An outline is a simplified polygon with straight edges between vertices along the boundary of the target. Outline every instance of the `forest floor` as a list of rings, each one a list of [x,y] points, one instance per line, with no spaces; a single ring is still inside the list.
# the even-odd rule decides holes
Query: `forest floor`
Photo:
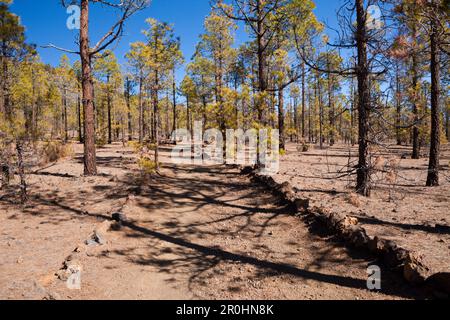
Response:
[[[365,228],[370,236],[376,236],[393,241],[402,247],[420,255],[432,274],[440,272],[450,272],[450,145],[443,145],[441,159],[440,186],[436,188],[425,187],[428,169],[428,158],[424,156],[421,160],[411,160],[412,148],[395,146],[378,150],[373,160],[377,172],[373,178],[373,189],[370,199],[354,194],[356,176],[345,173],[357,163],[358,149],[343,145],[338,145],[320,150],[316,148],[304,153],[299,153],[295,145],[289,145],[286,156],[282,158],[279,174],[274,178],[278,182],[289,181],[303,197],[311,200],[310,205],[327,209],[328,211],[341,213],[357,218],[361,226]]]
[[[386,270],[382,270],[382,291],[367,290],[367,267],[377,263],[371,256],[345,245],[318,225],[304,217],[295,215],[278,199],[234,169],[219,166],[213,167],[174,166],[168,161],[169,148],[163,148],[162,156],[163,168],[160,176],[143,177],[136,163],[136,156],[131,149],[115,144],[98,150],[99,177],[82,177],[82,147],[75,145],[75,158],[62,160],[28,176],[30,200],[26,208],[18,205],[18,193],[16,188],[0,194],[0,299],[287,299],[419,299],[425,297],[421,292],[405,283],[398,275]],[[119,230],[105,232],[103,245],[85,244],[95,229],[111,219],[111,214],[120,210],[131,220]],[[76,261],[82,268],[80,290],[71,290],[56,275],[66,261]],[[302,188],[312,188],[307,194],[321,198],[325,195],[333,201],[345,202],[340,197],[338,186],[336,195],[314,190],[319,182],[324,190],[334,189],[335,180],[314,180],[309,184],[302,184]],[[297,160],[287,172],[308,176],[310,172],[302,172]],[[363,200],[360,209],[351,207],[352,211],[361,215],[366,202],[377,203],[376,197],[372,200]],[[436,212],[443,211],[448,203],[432,203]],[[418,201],[410,202],[411,214],[422,206]],[[290,150],[283,161],[293,161],[294,153]],[[401,216],[396,215],[400,223],[414,223]],[[315,151],[306,154],[302,159],[313,159]],[[445,188],[435,194],[445,198]],[[388,207],[395,204],[382,202],[382,207]],[[380,220],[386,220],[387,216],[378,216]],[[375,228],[380,224],[366,224]],[[446,241],[445,235],[438,235]]]

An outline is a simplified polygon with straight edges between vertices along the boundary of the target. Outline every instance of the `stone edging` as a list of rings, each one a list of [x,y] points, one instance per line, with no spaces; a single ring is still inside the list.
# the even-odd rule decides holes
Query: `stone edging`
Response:
[[[388,267],[402,273],[405,280],[414,285],[419,285],[431,290],[434,295],[439,298],[450,299],[450,273],[444,273],[432,274],[431,269],[424,264],[421,257],[413,252],[398,246],[395,242],[380,238],[376,236],[374,237],[369,236],[364,228],[358,224],[357,218],[331,212],[323,208],[315,207],[310,207],[310,203],[309,199],[303,198],[295,192],[292,186],[289,182],[281,183],[276,182],[271,176],[263,175],[255,172],[252,167],[239,167],[241,174],[249,176],[251,180],[265,187],[291,205],[299,212],[310,216],[323,224],[331,231],[355,247],[366,250],[380,258],[383,263]]]

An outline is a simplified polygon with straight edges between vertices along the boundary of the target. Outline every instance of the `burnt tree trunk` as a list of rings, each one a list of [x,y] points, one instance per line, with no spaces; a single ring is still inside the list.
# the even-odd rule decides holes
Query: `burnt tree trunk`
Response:
[[[400,79],[399,68],[397,64],[396,69],[396,133],[397,145],[400,146],[402,145],[401,136],[401,110],[402,112],[401,103],[401,94]]]
[[[440,137],[441,133],[440,126],[440,70],[439,64],[440,64],[438,44],[439,37],[438,36],[438,22],[434,16],[431,21],[430,45],[431,51],[431,59],[430,63],[431,77],[431,139],[430,154],[428,174],[426,185],[431,187],[435,186],[439,186],[440,144]]]
[[[358,83],[358,90],[359,138],[359,161],[357,169],[357,182],[356,189],[359,194],[366,196],[370,196],[370,178],[369,155],[369,143],[368,139],[369,127],[370,98],[369,79],[369,68],[367,58],[367,41],[366,18],[366,14],[363,0],[356,0],[356,6],[357,24],[356,37],[358,57],[357,73]]]

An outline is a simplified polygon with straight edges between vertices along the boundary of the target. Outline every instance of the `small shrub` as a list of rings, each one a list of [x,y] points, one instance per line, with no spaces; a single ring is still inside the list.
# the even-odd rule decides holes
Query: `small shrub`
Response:
[[[138,165],[144,174],[152,174],[156,173],[157,166],[156,163],[147,157],[141,157],[138,161]]]
[[[107,143],[108,142],[106,137],[104,136],[100,136],[102,137],[97,137],[96,142],[96,146],[100,148],[104,147]]]
[[[48,141],[43,147],[41,153],[42,161],[45,163],[51,163],[56,162],[60,159],[68,157],[73,155],[73,149],[71,145],[69,144],[63,144],[59,141]]]
[[[131,141],[127,143],[127,146],[133,149],[135,153],[139,153],[141,149],[141,144],[139,142],[135,141]]]

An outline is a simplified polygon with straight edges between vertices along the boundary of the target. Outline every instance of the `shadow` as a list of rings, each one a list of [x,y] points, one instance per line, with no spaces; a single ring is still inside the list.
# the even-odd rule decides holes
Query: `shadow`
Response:
[[[79,176],[72,175],[68,174],[55,173],[45,172],[33,172],[35,173],[31,173],[31,175],[42,176],[50,176],[64,178],[79,178]]]
[[[310,279],[352,288],[366,289],[366,281],[354,278],[330,275],[299,269],[292,265],[271,262],[248,256],[233,253],[220,249],[200,245],[187,241],[183,239],[174,237],[154,231],[129,223],[124,223],[124,226],[132,230],[160,240],[199,252],[206,257],[212,257],[233,262],[248,264],[261,268],[273,271],[277,274],[283,273],[306,279]],[[170,261],[165,261],[164,264],[170,263]]]
[[[46,192],[35,191],[30,198],[31,204],[45,206],[45,210],[30,208],[23,212],[28,214],[48,216],[46,223],[57,223],[74,219],[112,220],[108,214],[100,214],[84,211],[80,199],[92,203],[104,202],[108,204],[134,196],[129,222],[125,222],[120,235],[127,238],[139,240],[139,247],[123,248],[121,242],[111,251],[122,259],[141,266],[154,266],[158,272],[172,275],[180,274],[189,278],[189,289],[194,292],[194,287],[213,286],[210,280],[225,280],[229,293],[239,293],[249,281],[262,281],[271,277],[280,276],[280,281],[286,281],[284,277],[291,277],[297,280],[311,280],[344,288],[350,288],[366,291],[367,287],[364,275],[357,279],[354,274],[345,270],[340,274],[328,274],[336,271],[332,268],[359,262],[353,269],[372,262],[374,258],[347,247],[336,255],[334,251],[346,247],[322,226],[312,221],[290,217],[295,213],[290,206],[260,186],[241,176],[236,168],[232,170],[221,166],[207,167],[176,166],[164,163],[164,168],[171,171],[165,175],[142,176],[138,170],[133,171],[128,165],[129,159],[117,155],[109,157],[97,157],[99,166],[119,168],[127,172],[109,187],[107,182],[90,185],[88,190],[67,192],[61,195],[59,190]],[[391,279],[391,273],[387,272],[386,281],[383,285],[383,293],[409,298],[418,298],[417,294],[410,288]],[[277,237],[277,233],[287,233],[296,228],[306,228],[312,233],[294,235],[287,246]],[[255,268],[240,279],[235,269],[243,265]],[[307,263],[302,263],[297,241],[301,243],[306,256],[311,255]],[[105,252],[98,258],[111,259],[110,255]],[[176,286],[175,276],[167,284]],[[221,278],[225,273],[231,280]]]
[[[387,225],[406,230],[411,230],[422,231],[427,233],[442,234],[446,234],[450,235],[450,226],[440,226],[434,227],[422,225],[414,224],[407,224],[391,222],[386,221],[375,218],[371,218],[359,216],[355,216],[362,224],[375,225]]]

